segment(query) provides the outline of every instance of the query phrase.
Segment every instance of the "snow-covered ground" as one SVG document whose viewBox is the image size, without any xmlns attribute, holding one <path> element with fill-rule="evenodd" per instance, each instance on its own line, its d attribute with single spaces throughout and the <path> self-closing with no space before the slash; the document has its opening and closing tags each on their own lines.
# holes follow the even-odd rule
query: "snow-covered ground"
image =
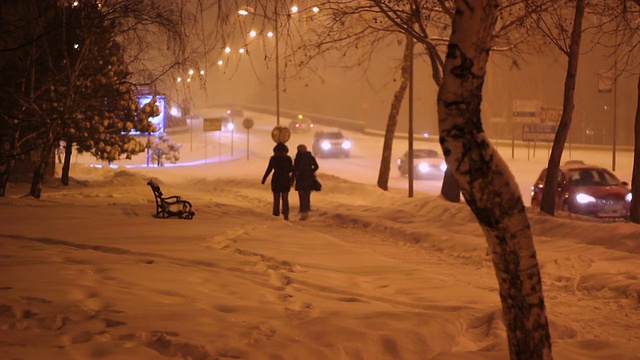
<svg viewBox="0 0 640 360">
<path fill-rule="evenodd" d="M 144 154 L 116 164 L 118 168 L 98 167 L 89 157 L 74 157 L 71 184 L 67 188 L 54 181 L 45 184 L 41 200 L 21 196 L 28 192 L 28 184 L 10 184 L 6 198 L 0 198 L 0 354 L 2 359 L 260 359 L 500 359 L 508 358 L 496 281 L 480 228 L 464 203 L 454 205 L 438 198 L 439 181 L 416 181 L 414 198 L 407 197 L 407 181 L 392 167 L 391 189 L 386 192 L 375 187 L 383 139 L 344 131 L 355 143 L 350 159 L 318 159 L 323 191 L 312 195 L 312 210 L 309 221 L 287 220 L 272 215 L 270 186 L 259 184 L 273 146 L 269 133 L 275 124 L 274 116 L 249 114 L 257 124 L 248 132 L 241 128 L 234 133 L 203 133 L 200 119 L 182 132 L 169 134 L 172 140 L 182 142 L 181 160 L 174 166 L 147 167 Z M 638 359 L 640 355 L 640 227 L 636 224 L 603 222 L 561 214 L 555 218 L 529 211 L 540 263 L 555 359 Z M 528 206 L 530 186 L 546 163 L 547 149 L 515 149 L 513 159 L 508 144 L 499 148 L 516 176 Z M 155 219 L 152 193 L 146 182 L 151 178 L 157 179 L 166 195 L 180 195 L 194 203 L 195 220 Z M 571 149 L 571 157 L 611 167 L 611 153 Z M 618 152 L 616 173 L 623 180 L 631 181 L 631 153 Z M 311 144 L 312 133 L 295 134 L 289 142 L 292 153 L 298 143 Z M 394 147 L 394 159 L 404 152 L 407 146 L 398 140 Z M 298 207 L 297 192 L 289 194 L 294 216 Z M 202 110 L 204 117 L 220 116 L 222 109 Z M 438 148 L 436 142 L 419 145 Z"/>
</svg>

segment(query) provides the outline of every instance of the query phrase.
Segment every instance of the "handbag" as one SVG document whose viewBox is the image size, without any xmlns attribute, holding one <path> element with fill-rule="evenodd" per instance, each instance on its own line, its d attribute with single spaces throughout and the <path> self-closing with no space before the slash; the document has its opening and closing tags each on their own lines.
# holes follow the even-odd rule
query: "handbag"
<svg viewBox="0 0 640 360">
<path fill-rule="evenodd" d="M 313 184 L 312 189 L 314 191 L 321 191 L 322 187 L 322 185 L 317 178 L 317 177 L 314 176 Z"/>
</svg>

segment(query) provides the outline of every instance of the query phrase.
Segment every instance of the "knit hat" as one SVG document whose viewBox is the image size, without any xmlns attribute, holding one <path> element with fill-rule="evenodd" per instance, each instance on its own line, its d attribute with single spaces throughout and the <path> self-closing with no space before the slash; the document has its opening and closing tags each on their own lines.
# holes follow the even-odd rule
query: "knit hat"
<svg viewBox="0 0 640 360">
<path fill-rule="evenodd" d="M 274 153 L 279 152 L 288 153 L 289 150 L 287 146 L 283 143 L 277 143 L 273 149 L 273 151 Z"/>
<path fill-rule="evenodd" d="M 301 144 L 297 146 L 297 151 L 300 152 L 306 152 L 307 150 L 307 149 L 306 145 L 302 144 Z"/>
</svg>

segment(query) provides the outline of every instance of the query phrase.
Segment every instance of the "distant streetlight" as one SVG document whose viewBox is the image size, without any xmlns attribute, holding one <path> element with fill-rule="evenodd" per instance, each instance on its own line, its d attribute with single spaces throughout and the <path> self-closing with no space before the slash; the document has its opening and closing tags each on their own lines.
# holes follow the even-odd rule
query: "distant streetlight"
<svg viewBox="0 0 640 360">
<path fill-rule="evenodd" d="M 192 81 L 192 78 L 196 71 L 193 69 L 189 69 L 187 72 L 187 76 L 185 77 L 180 76 L 176 77 L 176 82 L 178 83 L 182 83 L 183 81 L 189 83 Z M 205 70 L 199 70 L 199 72 L 198 72 L 200 76 L 204 76 L 205 72 Z"/>
<path fill-rule="evenodd" d="M 242 8 L 238 10 L 238 15 L 245 16 L 251 14 L 262 17 L 268 20 L 274 21 L 275 24 L 273 33 L 268 33 L 267 36 L 271 37 L 271 36 L 275 37 L 275 48 L 276 54 L 275 58 L 276 64 L 275 66 L 276 70 L 276 122 L 277 126 L 280 126 L 280 96 L 279 73 L 279 55 L 278 16 L 278 1 L 274 1 L 274 14 L 273 19 L 265 15 L 260 14 L 256 13 L 254 9 L 248 6 Z M 251 36 L 255 36 L 255 32 L 251 32 Z"/>
</svg>

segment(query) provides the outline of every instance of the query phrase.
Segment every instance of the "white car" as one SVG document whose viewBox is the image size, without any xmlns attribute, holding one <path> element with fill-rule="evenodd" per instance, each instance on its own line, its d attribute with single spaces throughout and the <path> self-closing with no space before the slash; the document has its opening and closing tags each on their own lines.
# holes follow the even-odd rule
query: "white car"
<svg viewBox="0 0 640 360">
<path fill-rule="evenodd" d="M 351 141 L 344 136 L 341 131 L 337 130 L 335 131 L 319 131 L 314 134 L 312 149 L 314 155 L 324 158 L 327 157 L 341 157 L 348 158 L 350 155 L 351 145 L 352 147 Z"/>
<path fill-rule="evenodd" d="M 438 151 L 431 149 L 413 149 L 413 176 L 416 178 L 426 179 L 427 178 L 442 178 L 447 167 L 446 163 L 442 155 Z M 402 176 L 407 176 L 409 167 L 409 151 L 406 151 L 404 155 L 398 160 L 398 169 Z"/>
</svg>

